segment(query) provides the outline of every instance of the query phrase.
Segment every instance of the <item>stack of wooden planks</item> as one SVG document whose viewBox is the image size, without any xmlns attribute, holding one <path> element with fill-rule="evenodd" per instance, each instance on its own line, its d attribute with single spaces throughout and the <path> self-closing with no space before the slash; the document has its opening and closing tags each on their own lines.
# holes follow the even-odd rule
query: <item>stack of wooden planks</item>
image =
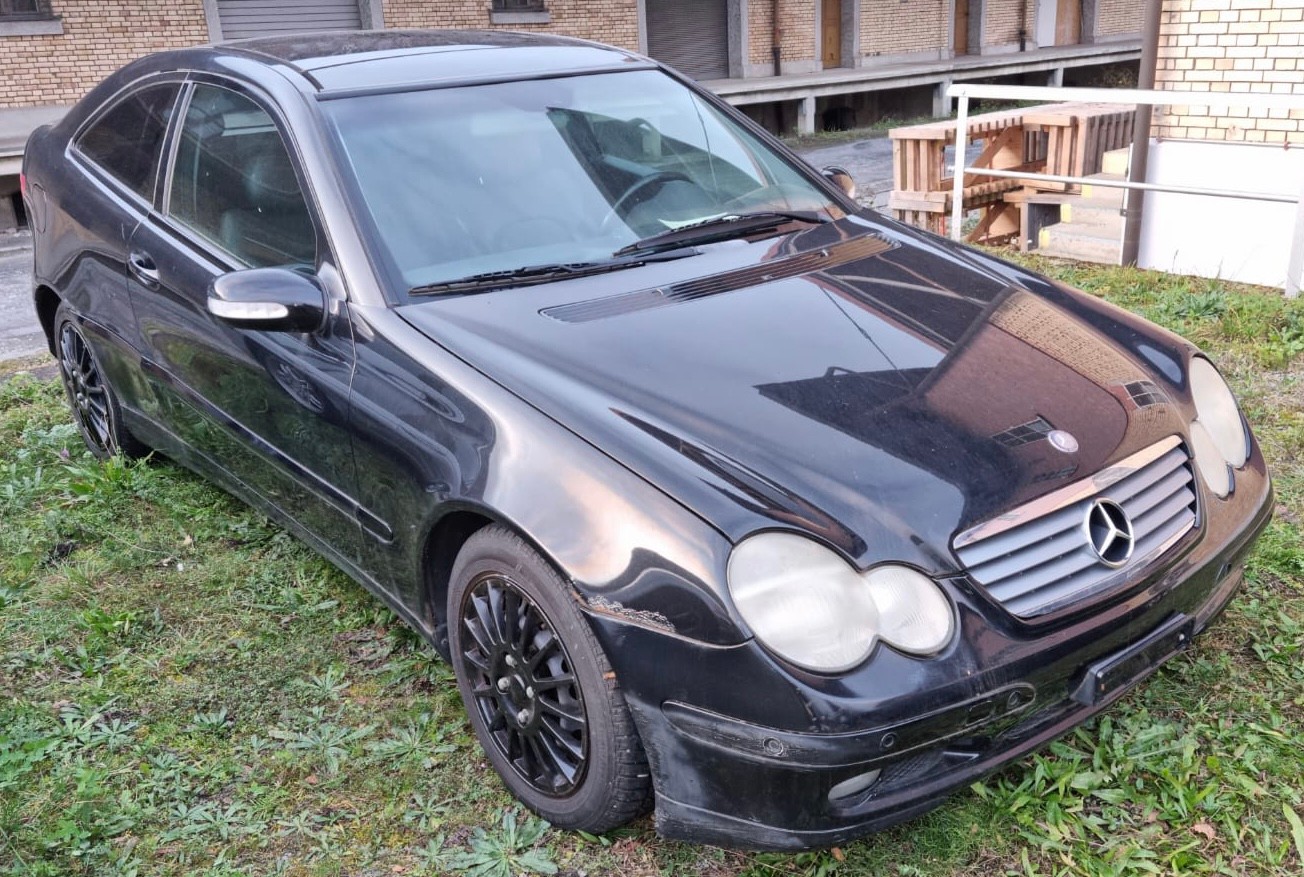
<svg viewBox="0 0 1304 877">
<path fill-rule="evenodd" d="M 967 127 L 968 142 L 981 144 L 980 154 L 968 167 L 1080 176 L 1098 172 L 1104 152 L 1130 143 L 1134 111 L 1114 105 L 1053 104 L 970 116 Z M 948 173 L 946 152 L 955 143 L 955 122 L 945 121 L 893 129 L 894 188 L 887 205 L 901 221 L 945 235 L 953 196 L 953 177 Z M 967 209 L 982 210 L 977 226 L 965 236 L 967 240 L 1001 243 L 1020 233 L 1020 205 L 1030 193 L 1067 191 L 1066 185 L 970 173 L 963 179 L 964 204 Z"/>
</svg>

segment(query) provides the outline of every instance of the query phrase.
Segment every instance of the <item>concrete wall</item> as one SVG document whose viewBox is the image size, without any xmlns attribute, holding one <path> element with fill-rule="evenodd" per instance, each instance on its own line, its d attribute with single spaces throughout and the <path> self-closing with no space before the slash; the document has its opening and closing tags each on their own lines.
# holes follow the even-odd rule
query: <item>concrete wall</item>
<svg viewBox="0 0 1304 877">
<path fill-rule="evenodd" d="M 1138 261 L 1141 267 L 1274 286 L 1284 284 L 1295 223 L 1296 205 L 1150 192 L 1146 196 Z M 1178 140 L 1151 143 L 1148 177 L 1152 182 L 1298 195 L 1304 182 L 1304 152 L 1244 143 L 1219 143 Z"/>
</svg>

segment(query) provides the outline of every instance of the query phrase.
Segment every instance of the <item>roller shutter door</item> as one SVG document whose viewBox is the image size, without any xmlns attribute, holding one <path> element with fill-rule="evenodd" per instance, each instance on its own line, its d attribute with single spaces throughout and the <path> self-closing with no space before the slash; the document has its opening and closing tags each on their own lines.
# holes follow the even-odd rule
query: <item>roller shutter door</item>
<svg viewBox="0 0 1304 877">
<path fill-rule="evenodd" d="M 299 32 L 322 31 L 358 30 L 363 27 L 358 0 L 217 0 L 217 9 L 222 31 L 222 38 L 228 40 Z"/>
<path fill-rule="evenodd" d="M 647 0 L 646 10 L 648 54 L 657 59 L 696 79 L 721 79 L 729 76 L 728 57 L 727 0 Z"/>
</svg>

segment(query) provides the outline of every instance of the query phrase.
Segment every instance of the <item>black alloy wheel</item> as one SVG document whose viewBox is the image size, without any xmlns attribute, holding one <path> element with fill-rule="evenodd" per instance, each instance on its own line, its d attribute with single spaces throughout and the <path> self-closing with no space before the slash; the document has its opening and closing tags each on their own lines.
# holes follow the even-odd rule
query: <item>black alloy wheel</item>
<svg viewBox="0 0 1304 877">
<path fill-rule="evenodd" d="M 569 586 L 543 558 L 511 530 L 493 524 L 473 534 L 460 551 L 452 572 L 448 597 L 450 649 L 460 691 L 472 726 L 489 760 L 506 785 L 525 805 L 558 827 L 599 833 L 618 826 L 648 810 L 653 800 L 647 758 L 617 680 Z"/>
<path fill-rule="evenodd" d="M 583 698 L 572 670 L 570 656 L 541 609 L 510 578 L 489 572 L 477 578 L 467 593 L 462 625 L 468 636 L 460 656 L 471 684 L 476 708 L 498 749 L 524 781 L 541 794 L 559 796 L 569 793 L 584 779 L 588 753 L 587 718 Z"/>
<path fill-rule="evenodd" d="M 75 421 L 89 450 L 99 459 L 106 459 L 119 453 L 132 458 L 143 454 L 148 450 L 122 427 L 120 408 L 112 388 L 107 382 L 87 340 L 68 312 L 67 307 L 61 304 L 56 312 L 56 331 L 55 344 L 59 371 Z"/>
</svg>

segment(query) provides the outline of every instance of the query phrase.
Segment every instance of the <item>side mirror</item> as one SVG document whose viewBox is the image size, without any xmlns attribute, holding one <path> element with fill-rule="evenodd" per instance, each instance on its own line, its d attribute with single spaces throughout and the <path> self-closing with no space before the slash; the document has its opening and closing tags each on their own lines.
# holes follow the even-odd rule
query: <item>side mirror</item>
<svg viewBox="0 0 1304 877">
<path fill-rule="evenodd" d="M 228 324 L 240 328 L 268 331 L 307 332 L 315 331 L 323 325 L 326 308 L 325 293 L 313 277 L 284 268 L 255 268 L 233 272 L 216 277 L 208 288 L 207 309 L 210 314 Z"/>
<path fill-rule="evenodd" d="M 855 199 L 857 191 L 855 180 L 847 170 L 838 166 L 829 166 L 822 169 L 822 174 L 841 189 L 848 198 Z"/>
</svg>

